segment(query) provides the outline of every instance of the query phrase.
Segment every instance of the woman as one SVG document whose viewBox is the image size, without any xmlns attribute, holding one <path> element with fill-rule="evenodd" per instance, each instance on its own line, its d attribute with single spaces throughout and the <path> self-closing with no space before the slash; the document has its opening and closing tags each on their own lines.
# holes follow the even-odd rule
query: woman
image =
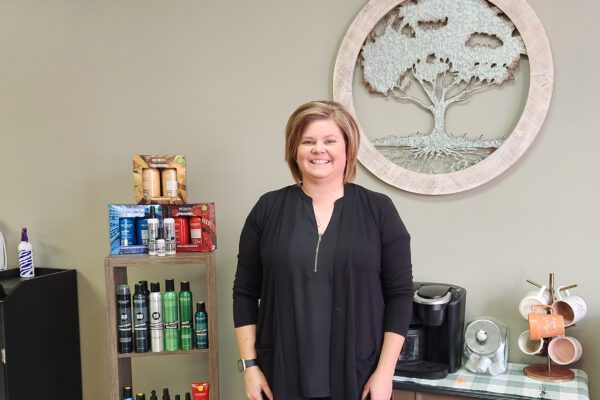
<svg viewBox="0 0 600 400">
<path fill-rule="evenodd" d="M 392 376 L 408 328 L 412 307 L 412 274 L 409 243 L 410 238 L 391 200 L 386 196 L 352 184 L 359 142 L 359 130 L 352 116 L 336 102 L 318 101 L 302 105 L 290 116 L 286 129 L 285 157 L 296 184 L 263 195 L 249 214 L 241 234 L 237 268 L 233 291 L 234 320 L 241 359 L 238 364 L 244 376 L 247 397 L 254 400 L 264 398 L 282 400 L 321 399 L 344 400 L 357 399 L 390 400 L 392 392 Z"/>
</svg>

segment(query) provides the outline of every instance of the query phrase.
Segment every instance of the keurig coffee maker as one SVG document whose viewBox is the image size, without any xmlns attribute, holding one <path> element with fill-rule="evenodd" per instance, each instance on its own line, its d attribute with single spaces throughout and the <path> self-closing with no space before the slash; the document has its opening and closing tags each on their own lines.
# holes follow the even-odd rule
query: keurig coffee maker
<svg viewBox="0 0 600 400">
<path fill-rule="evenodd" d="M 466 292 L 464 288 L 452 284 L 414 282 L 413 312 L 409 330 L 396 367 L 395 375 L 427 379 L 442 379 L 449 373 L 456 372 L 461 366 L 464 336 L 464 327 Z"/>
</svg>

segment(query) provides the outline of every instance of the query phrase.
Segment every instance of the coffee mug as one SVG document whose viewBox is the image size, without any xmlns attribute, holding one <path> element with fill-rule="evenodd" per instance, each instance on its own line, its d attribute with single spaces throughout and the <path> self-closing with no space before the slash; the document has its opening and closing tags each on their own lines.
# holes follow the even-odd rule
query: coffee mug
<svg viewBox="0 0 600 400">
<path fill-rule="evenodd" d="M 539 314 L 535 312 L 531 312 L 528 316 L 529 328 L 529 336 L 531 340 L 536 340 L 544 338 L 564 335 L 565 329 L 564 319 L 562 315 L 556 314 L 553 308 L 549 306 L 535 306 L 535 308 L 541 308 L 548 309 L 552 312 L 549 314 Z"/>
<path fill-rule="evenodd" d="M 519 304 L 519 311 L 523 318 L 527 320 L 529 313 L 534 312 L 545 314 L 545 310 L 535 309 L 534 311 L 535 306 L 542 305 L 547 305 L 550 301 L 550 296 L 547 290 L 546 291 L 546 286 L 542 286 L 538 291 L 532 291 L 527 293 L 522 299 Z"/>
<path fill-rule="evenodd" d="M 587 315 L 587 303 L 579 296 L 570 294 L 568 290 L 562 291 L 562 287 L 560 287 L 557 293 L 556 300 L 552 305 L 557 314 L 562 315 L 565 321 L 565 325 L 568 326 L 572 325 L 583 318 Z"/>
<path fill-rule="evenodd" d="M 531 355 L 545 356 L 547 353 L 548 340 L 542 339 L 542 338 L 534 340 L 530 338 L 529 329 L 520 334 L 518 341 L 518 347 L 524 354 Z"/>
<path fill-rule="evenodd" d="M 560 336 L 552 339 L 549 344 L 548 349 L 548 355 L 556 364 L 563 365 L 569 364 L 578 361 L 582 355 L 582 345 L 576 338 L 568 336 Z"/>
</svg>

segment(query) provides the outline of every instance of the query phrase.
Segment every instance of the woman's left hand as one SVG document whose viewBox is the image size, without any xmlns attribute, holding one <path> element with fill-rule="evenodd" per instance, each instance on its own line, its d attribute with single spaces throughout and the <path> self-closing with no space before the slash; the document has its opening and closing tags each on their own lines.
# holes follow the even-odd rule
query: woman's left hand
<svg viewBox="0 0 600 400">
<path fill-rule="evenodd" d="M 361 400 L 365 400 L 370 393 L 370 400 L 390 400 L 392 396 L 392 377 L 388 374 L 380 371 L 377 368 L 374 373 L 370 377 L 365 385 L 361 396 Z"/>
</svg>

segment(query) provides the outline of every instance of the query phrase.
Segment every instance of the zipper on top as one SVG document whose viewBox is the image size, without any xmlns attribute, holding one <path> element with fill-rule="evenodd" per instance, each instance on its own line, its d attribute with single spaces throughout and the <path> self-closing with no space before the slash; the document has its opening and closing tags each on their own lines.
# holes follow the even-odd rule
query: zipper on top
<svg viewBox="0 0 600 400">
<path fill-rule="evenodd" d="M 314 268 L 314 272 L 317 272 L 318 268 L 318 256 L 320 244 L 322 236 L 322 234 L 318 234 L 318 239 L 316 247 L 315 255 Z"/>
</svg>

